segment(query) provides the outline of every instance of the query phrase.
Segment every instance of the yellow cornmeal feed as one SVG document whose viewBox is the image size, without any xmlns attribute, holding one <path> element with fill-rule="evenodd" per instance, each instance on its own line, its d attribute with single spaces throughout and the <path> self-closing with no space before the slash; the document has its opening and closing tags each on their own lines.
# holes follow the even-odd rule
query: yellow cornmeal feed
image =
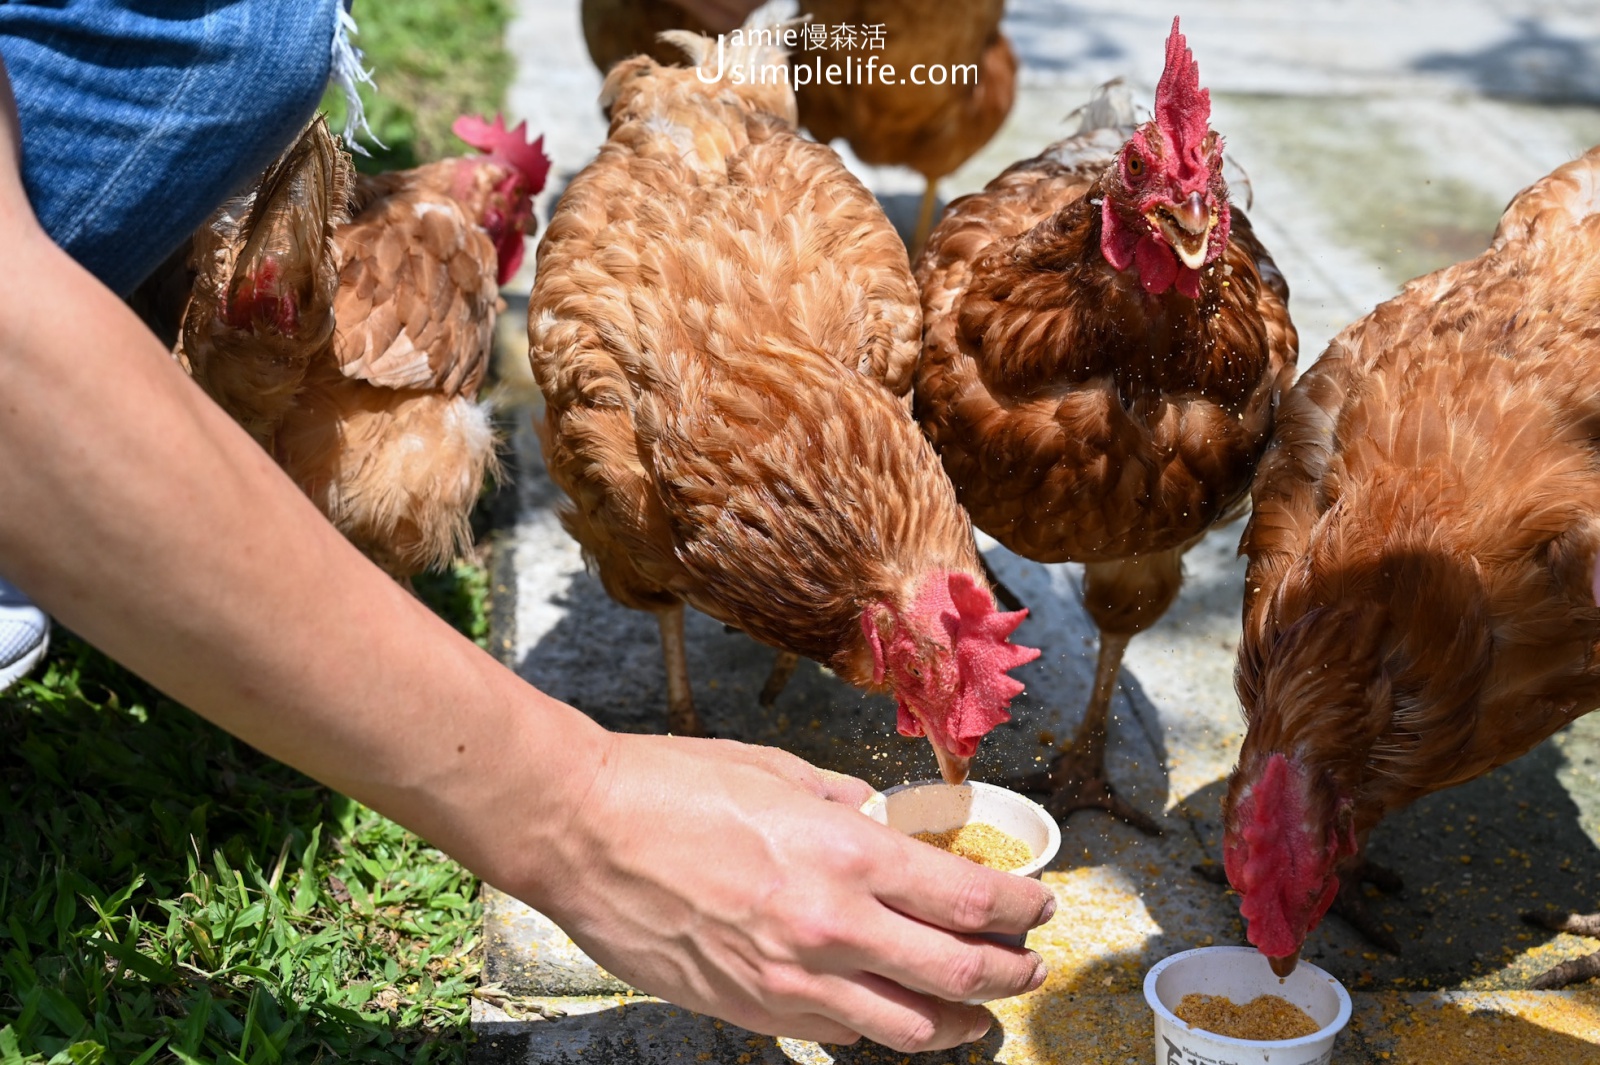
<svg viewBox="0 0 1600 1065">
<path fill-rule="evenodd" d="M 1298 1007 L 1277 995 L 1261 995 L 1241 1005 L 1225 997 L 1200 994 L 1186 994 L 1173 1012 L 1182 1020 L 1197 1029 L 1232 1038 L 1261 1041 L 1294 1039 L 1313 1034 L 1321 1028 L 1315 1020 Z"/>
<path fill-rule="evenodd" d="M 1032 851 L 1025 843 L 992 826 L 980 823 L 970 823 L 949 831 L 916 833 L 915 838 L 987 867 L 1003 871 L 1013 870 L 1027 864 L 1033 857 Z"/>
</svg>

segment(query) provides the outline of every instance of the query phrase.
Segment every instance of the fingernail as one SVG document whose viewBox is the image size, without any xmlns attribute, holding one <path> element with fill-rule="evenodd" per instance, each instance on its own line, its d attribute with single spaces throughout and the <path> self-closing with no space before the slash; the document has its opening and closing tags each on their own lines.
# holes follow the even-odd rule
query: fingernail
<svg viewBox="0 0 1600 1065">
<path fill-rule="evenodd" d="M 1042 957 L 1035 952 L 1037 961 L 1034 973 L 1026 989 L 1030 992 L 1040 987 L 1048 976 L 1048 969 Z"/>
<path fill-rule="evenodd" d="M 1046 903 L 1041 913 L 1038 924 L 1043 924 L 1048 922 L 1055 914 L 1057 907 L 1057 900 L 1053 893 Z"/>
</svg>

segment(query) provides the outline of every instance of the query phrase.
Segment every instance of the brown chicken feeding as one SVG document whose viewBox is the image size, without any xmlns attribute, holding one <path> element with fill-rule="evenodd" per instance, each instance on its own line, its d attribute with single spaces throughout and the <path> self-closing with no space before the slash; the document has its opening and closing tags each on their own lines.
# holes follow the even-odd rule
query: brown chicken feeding
<svg viewBox="0 0 1600 1065">
<path fill-rule="evenodd" d="M 1208 128 L 1210 102 L 1175 20 L 1151 121 L 1134 129 L 1130 107 L 1108 87 L 1087 107 L 1081 130 L 950 206 L 917 265 L 925 316 L 925 342 L 915 387 L 915 411 L 977 526 L 1020 555 L 1042 562 L 1084 562 L 1084 602 L 1102 637 L 1093 691 L 1084 721 L 1043 778 L 1031 781 L 1058 817 L 1080 808 L 1102 808 L 1150 833 L 1158 826 L 1111 791 L 1104 772 L 1107 715 L 1124 646 L 1163 614 L 1180 589 L 1182 555 L 1209 530 L 1242 514 L 1252 473 L 1270 435 L 1276 402 L 1292 375 L 1297 339 L 1287 311 L 1287 286 L 1230 196 L 1222 174 L 1221 139 Z"/>
<path fill-rule="evenodd" d="M 595 161 L 571 181 L 542 241 L 528 320 L 533 368 L 547 405 L 541 438 L 550 475 L 572 500 L 562 516 L 614 600 L 657 616 L 662 637 L 672 732 L 700 733 L 683 652 L 684 603 L 780 650 L 778 677 L 799 653 L 823 663 L 856 687 L 895 692 L 901 733 L 929 737 L 947 780 L 961 781 L 980 737 L 1009 716 L 1006 707 L 1022 686 L 1006 672 L 1038 655 L 1007 640 L 1023 615 L 999 612 L 984 581 L 968 521 L 907 407 L 921 321 L 905 251 L 875 200 L 828 148 L 796 135 L 793 96 L 785 85 L 705 84 L 696 68 L 663 67 L 643 56 L 617 65 L 605 83 L 611 135 Z M 716 62 L 714 42 L 692 34 L 674 35 L 697 66 Z M 729 62 L 783 63 L 780 50 L 729 50 Z"/>
<path fill-rule="evenodd" d="M 471 544 L 467 518 L 494 463 L 494 433 L 476 397 L 488 363 L 499 288 L 516 270 L 533 220 L 532 197 L 543 186 L 549 164 L 539 147 L 499 120 L 459 119 L 455 131 L 484 154 L 379 175 L 350 177 L 348 158 L 318 117 L 250 192 L 224 205 L 196 235 L 190 267 L 197 273 L 178 351 L 203 387 L 255 436 L 339 529 L 384 568 L 401 578 L 450 561 Z"/>
<path fill-rule="evenodd" d="M 1363 857 L 1368 834 L 1385 815 L 1437 790 L 1467 782 L 1521 755 L 1600 702 L 1600 179 L 1600 147 L 1526 189 L 1512 201 L 1484 255 L 1408 283 L 1399 295 L 1341 333 L 1282 403 L 1274 443 L 1261 465 L 1242 549 L 1250 557 L 1237 681 L 1249 728 L 1225 801 L 1225 864 L 1255 945 L 1282 970 L 1291 969 L 1308 934 L 1335 902 L 1370 937 L 1383 932 L 1362 901 L 1360 882 L 1373 871 Z M 1553 969 L 1533 985 L 1544 989 L 1600 974 L 1600 953 Z M 1551 926 L 1600 934 L 1600 917 L 1558 919 Z"/>
</svg>

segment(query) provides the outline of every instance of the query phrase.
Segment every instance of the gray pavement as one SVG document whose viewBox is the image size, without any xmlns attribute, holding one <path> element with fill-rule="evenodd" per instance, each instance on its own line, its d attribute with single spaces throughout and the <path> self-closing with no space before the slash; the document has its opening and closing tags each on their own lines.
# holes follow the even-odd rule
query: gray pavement
<svg viewBox="0 0 1600 1065">
<path fill-rule="evenodd" d="M 1213 0 L 1184 6 L 1184 26 L 1215 102 L 1213 121 L 1253 184 L 1252 220 L 1288 277 L 1306 365 L 1333 334 L 1415 275 L 1481 250 L 1505 201 L 1520 188 L 1600 139 L 1600 16 L 1594 3 Z M 1593 946 L 1524 929 L 1515 913 L 1542 905 L 1594 910 L 1600 891 L 1600 715 L 1504 769 L 1395 816 L 1373 835 L 1373 855 L 1405 874 L 1407 890 L 1378 904 L 1406 948 L 1401 958 L 1376 954 L 1333 917 L 1314 936 L 1307 953 L 1358 993 L 1358 1017 L 1334 1061 L 1600 1062 L 1600 989 L 1548 996 L 1521 991 L 1529 974 Z M 1166 836 L 1149 841 L 1095 813 L 1074 816 L 1049 883 L 1063 902 L 1057 917 L 1031 941 L 1052 961 L 1052 978 L 1038 993 L 994 1007 L 1002 1027 L 980 1046 L 916 1062 L 1150 1061 L 1150 1025 L 1137 986 L 1149 964 L 1181 948 L 1241 938 L 1234 901 L 1188 871 L 1217 855 L 1219 795 L 1241 733 L 1231 682 L 1242 576 L 1236 526 L 1215 532 L 1189 556 L 1185 592 L 1165 620 L 1130 646 L 1115 710 L 1111 772 L 1134 803 L 1164 818 Z M 627 997 L 538 914 L 489 894 L 487 991 L 477 1017 L 481 1061 L 901 1062 L 902 1057 L 868 1047 L 841 1051 L 757 1038 L 654 1001 Z M 515 443 L 519 513 L 497 551 L 496 617 L 502 654 L 528 679 L 614 728 L 661 731 L 666 707 L 655 623 L 608 600 L 552 512 L 555 500 L 523 413 Z M 691 673 L 703 714 L 721 735 L 779 746 L 883 786 L 936 773 L 925 743 L 894 736 L 892 704 L 860 695 L 806 662 L 771 715 L 754 703 L 773 652 L 696 615 L 688 623 Z M 1023 61 L 1018 106 L 993 143 L 943 184 L 946 197 L 969 191 L 1062 133 L 1062 119 L 1104 79 L 1125 75 L 1148 101 L 1173 7 L 1144 0 L 1010 0 L 1006 26 Z M 1095 634 L 1080 605 L 1077 566 L 1038 566 L 987 543 L 991 564 L 1034 612 L 1020 635 L 1046 653 L 1020 674 L 1028 686 L 1011 722 L 983 744 L 975 776 L 1013 780 L 1049 754 L 1039 733 L 1066 734 L 1086 702 Z M 522 0 L 508 40 L 520 63 L 509 110 L 543 132 L 563 181 L 586 162 L 605 135 L 573 0 Z M 914 173 L 851 163 L 904 225 L 922 185 Z M 536 407 L 515 315 L 508 315 L 505 397 Z"/>
</svg>

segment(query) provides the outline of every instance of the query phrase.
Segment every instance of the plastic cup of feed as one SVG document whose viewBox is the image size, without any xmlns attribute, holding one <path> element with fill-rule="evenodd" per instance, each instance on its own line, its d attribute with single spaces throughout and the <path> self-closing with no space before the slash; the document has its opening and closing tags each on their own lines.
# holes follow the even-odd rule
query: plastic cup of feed
<svg viewBox="0 0 1600 1065">
<path fill-rule="evenodd" d="M 1010 870 L 1013 874 L 1037 879 L 1059 851 L 1061 839 L 1058 824 L 1042 806 L 1020 794 L 995 785 L 974 781 L 954 786 L 936 779 L 902 784 L 876 794 L 861 807 L 863 813 L 904 834 L 947 832 L 971 823 L 987 824 L 1017 839 L 1028 847 L 1034 856 L 1026 865 Z M 1011 946 L 1026 946 L 1026 934 L 990 934 L 985 938 Z"/>
<path fill-rule="evenodd" d="M 1326 1065 L 1331 1061 L 1336 1037 L 1351 1018 L 1351 998 L 1338 980 L 1317 966 L 1301 961 L 1291 975 L 1280 980 L 1272 971 L 1266 957 L 1250 947 L 1208 947 L 1177 953 L 1154 966 L 1144 980 L 1144 994 L 1155 1018 L 1156 1065 Z M 1321 1026 L 1317 1032 L 1295 1039 L 1260 1041 L 1231 1038 L 1192 1027 L 1177 1017 L 1174 1011 L 1186 994 L 1220 995 L 1242 1005 L 1262 995 L 1278 995 L 1307 1013 Z"/>
</svg>

